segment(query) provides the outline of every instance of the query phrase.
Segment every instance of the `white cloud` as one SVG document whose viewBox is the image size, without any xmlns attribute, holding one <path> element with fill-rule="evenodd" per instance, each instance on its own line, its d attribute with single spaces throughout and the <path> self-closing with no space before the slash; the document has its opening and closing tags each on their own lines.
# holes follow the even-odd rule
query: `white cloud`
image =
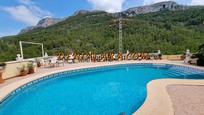
<svg viewBox="0 0 204 115">
<path fill-rule="evenodd" d="M 169 1 L 169 0 L 144 0 L 144 2 L 143 2 L 144 5 L 149 5 L 149 4 L 158 3 L 158 2 Z M 172 1 L 172 0 L 171 0 Z M 174 1 L 174 0 L 173 1 Z"/>
<path fill-rule="evenodd" d="M 118 12 L 122 10 L 123 3 L 127 0 L 88 0 L 88 2 L 92 4 L 94 9 L 97 10 L 105 10 L 105 11 L 113 13 L 114 12 Z"/>
<path fill-rule="evenodd" d="M 194 5 L 204 5 L 204 0 L 192 0 L 191 4 Z"/>
<path fill-rule="evenodd" d="M 23 5 L 19 5 L 21 6 L 11 7 L 5 7 L 4 10 L 5 11 L 7 12 L 18 21 L 31 25 L 34 25 L 38 22 L 39 18 L 40 17 L 38 17 L 34 15 L 33 15 L 32 11 L 25 6 Z"/>
<path fill-rule="evenodd" d="M 23 23 L 30 25 L 36 25 L 41 18 L 48 16 L 52 16 L 53 15 L 49 12 L 45 10 L 43 10 L 39 7 L 36 5 L 35 4 L 35 3 L 30 0 L 19 0 L 19 3 L 21 3 L 21 5 L 8 7 L 3 7 L 2 10 L 8 13 L 16 20 Z"/>
</svg>

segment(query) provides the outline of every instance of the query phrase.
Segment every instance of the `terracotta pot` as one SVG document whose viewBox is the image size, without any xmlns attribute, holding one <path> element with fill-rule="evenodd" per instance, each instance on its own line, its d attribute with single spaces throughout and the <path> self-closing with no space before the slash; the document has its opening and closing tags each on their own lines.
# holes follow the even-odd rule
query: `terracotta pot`
<svg viewBox="0 0 204 115">
<path fill-rule="evenodd" d="M 41 64 L 39 63 L 37 63 L 37 67 L 41 67 Z"/>
<path fill-rule="evenodd" d="M 21 71 L 20 74 L 20 76 L 26 76 L 28 73 L 28 71 Z"/>
<path fill-rule="evenodd" d="M 32 69 L 30 69 L 28 73 L 28 74 L 32 74 L 35 73 L 34 68 Z"/>
<path fill-rule="evenodd" d="M 0 84 L 4 83 L 5 81 L 2 77 L 3 73 L 4 72 L 0 71 Z"/>
</svg>

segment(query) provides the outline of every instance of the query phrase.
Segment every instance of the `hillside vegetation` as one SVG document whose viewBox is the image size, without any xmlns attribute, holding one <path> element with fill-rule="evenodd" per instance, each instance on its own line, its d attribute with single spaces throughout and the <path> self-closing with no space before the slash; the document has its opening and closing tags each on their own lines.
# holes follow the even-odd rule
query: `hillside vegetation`
<svg viewBox="0 0 204 115">
<path fill-rule="evenodd" d="M 112 15 L 105 12 L 99 12 L 97 13 L 91 13 L 74 16 L 71 17 L 66 20 L 45 29 L 34 30 L 30 32 L 23 34 L 15 36 L 7 37 L 0 40 L 0 61 L 6 61 L 15 59 L 17 53 L 19 53 L 19 41 L 28 41 L 44 43 L 46 52 L 50 55 L 56 55 L 60 51 L 64 51 L 68 52 L 72 51 L 77 52 L 87 52 L 91 51 L 96 53 L 107 52 L 118 52 L 118 23 L 117 18 Z M 199 46 L 204 43 L 204 8 L 191 8 L 187 10 L 173 11 L 162 11 L 154 13 L 143 14 L 132 17 L 123 17 L 123 39 L 124 51 L 129 50 L 132 52 L 154 52 L 160 49 L 163 54 L 179 54 L 184 53 L 186 49 L 190 49 L 191 51 L 196 52 Z M 41 55 L 40 47 L 36 46 L 24 45 L 24 49 L 25 57 L 36 57 Z"/>
</svg>

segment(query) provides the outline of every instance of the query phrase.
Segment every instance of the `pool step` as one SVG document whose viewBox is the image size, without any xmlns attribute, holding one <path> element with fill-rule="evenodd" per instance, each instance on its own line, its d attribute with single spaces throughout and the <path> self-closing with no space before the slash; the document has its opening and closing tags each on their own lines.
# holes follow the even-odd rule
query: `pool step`
<svg viewBox="0 0 204 115">
<path fill-rule="evenodd" d="M 187 74 L 201 74 L 203 72 L 199 71 L 192 71 L 194 70 L 190 71 L 178 70 L 174 70 L 177 71 L 181 71 Z"/>
<path fill-rule="evenodd" d="M 170 71 L 165 74 L 166 75 L 172 77 L 185 76 L 183 77 L 190 75 L 194 75 L 201 74 L 203 73 L 196 71 L 198 72 L 190 71 L 179 70 L 175 70 L 171 69 L 173 70 L 168 70 Z"/>
<path fill-rule="evenodd" d="M 188 69 L 178 68 L 172 67 L 174 68 L 169 68 L 169 70 L 178 71 L 182 71 L 186 73 L 195 74 L 199 74 L 203 73 L 203 71 L 194 69 Z"/>
<path fill-rule="evenodd" d="M 172 77 L 185 76 L 184 74 L 172 73 L 166 73 L 165 75 Z"/>
<path fill-rule="evenodd" d="M 166 75 L 174 77 L 180 76 L 184 76 L 189 75 L 189 74 L 182 71 L 170 71 L 166 73 Z"/>
</svg>

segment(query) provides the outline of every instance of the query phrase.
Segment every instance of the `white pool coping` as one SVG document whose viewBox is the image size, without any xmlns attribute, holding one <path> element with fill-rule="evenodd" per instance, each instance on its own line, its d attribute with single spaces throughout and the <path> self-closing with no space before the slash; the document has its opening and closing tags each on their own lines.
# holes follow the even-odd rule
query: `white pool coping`
<svg viewBox="0 0 204 115">
<path fill-rule="evenodd" d="M 163 79 L 159 80 L 151 81 L 147 86 L 147 97 L 143 105 L 134 113 L 132 114 L 137 115 L 174 115 L 173 105 L 166 89 L 166 86 L 176 84 L 200 85 L 204 85 L 204 80 L 188 80 L 168 79 Z M 30 82 L 41 78 L 49 75 L 65 71 L 75 70 L 80 69 L 97 67 L 114 65 L 123 64 L 128 64 L 145 63 L 166 64 L 168 64 L 177 65 L 190 67 L 204 70 L 204 68 L 195 66 L 187 65 L 178 62 L 163 60 L 159 60 L 151 61 L 153 60 L 148 61 L 144 60 L 146 61 L 130 61 L 110 62 L 106 62 L 88 63 L 68 64 L 66 66 L 47 69 L 43 70 L 38 73 L 32 75 L 28 75 L 30 76 L 23 79 L 18 80 L 1 87 L 0 88 L 0 102 L 13 91 L 22 86 Z"/>
</svg>

